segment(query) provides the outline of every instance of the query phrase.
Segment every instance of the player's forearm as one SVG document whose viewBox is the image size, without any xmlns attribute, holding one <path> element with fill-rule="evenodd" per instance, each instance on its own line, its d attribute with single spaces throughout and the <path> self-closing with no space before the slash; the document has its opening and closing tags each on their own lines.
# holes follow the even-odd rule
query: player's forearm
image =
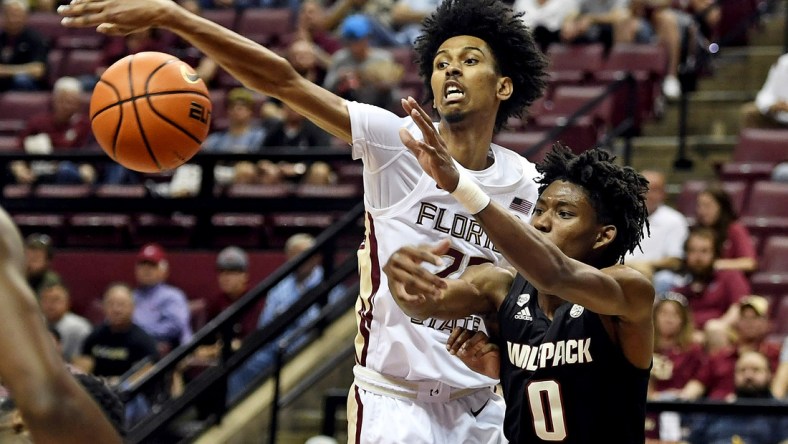
<svg viewBox="0 0 788 444">
<path fill-rule="evenodd" d="M 495 202 L 491 202 L 487 207 L 475 216 L 494 245 L 514 267 L 534 285 L 542 291 L 550 293 L 558 289 L 561 282 L 567 276 L 571 261 L 557 247 L 535 228 L 523 222 Z"/>
<path fill-rule="evenodd" d="M 64 366 L 62 371 L 32 392 L 27 393 L 22 398 L 35 398 L 19 408 L 35 442 L 47 444 L 80 444 L 89 441 L 112 444 L 121 444 L 120 437 L 105 415 L 90 397 L 66 371 Z"/>
<path fill-rule="evenodd" d="M 278 93 L 284 86 L 299 76 L 287 61 L 275 53 L 249 39 L 178 7 L 167 8 L 165 16 L 161 20 L 161 26 L 168 28 L 191 43 L 245 85 L 271 96 L 279 97 Z"/>
</svg>

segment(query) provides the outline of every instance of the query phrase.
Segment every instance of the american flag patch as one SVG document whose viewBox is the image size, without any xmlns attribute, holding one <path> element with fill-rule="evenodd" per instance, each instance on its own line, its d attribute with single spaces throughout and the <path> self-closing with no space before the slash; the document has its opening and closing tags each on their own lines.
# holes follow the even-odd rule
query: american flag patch
<svg viewBox="0 0 788 444">
<path fill-rule="evenodd" d="M 518 197 L 514 197 L 510 205 L 509 204 L 509 209 L 522 213 L 526 215 L 530 215 L 530 213 L 533 207 L 533 203 L 527 200 Z"/>
</svg>

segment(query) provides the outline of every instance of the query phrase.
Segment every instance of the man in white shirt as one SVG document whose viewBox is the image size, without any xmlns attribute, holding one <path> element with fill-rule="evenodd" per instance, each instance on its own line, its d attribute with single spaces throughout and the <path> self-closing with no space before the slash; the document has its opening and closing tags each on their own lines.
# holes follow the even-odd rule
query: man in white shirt
<svg viewBox="0 0 788 444">
<path fill-rule="evenodd" d="M 757 128 L 788 128 L 788 54 L 784 54 L 778 58 L 777 62 L 773 65 L 763 86 L 757 95 L 755 101 L 742 106 L 742 128 L 752 127 Z"/>
<path fill-rule="evenodd" d="M 564 22 L 568 17 L 576 12 L 578 8 L 577 0 L 516 0 L 513 5 L 513 10 L 520 12 L 524 12 L 523 21 L 533 34 L 542 51 L 546 53 L 550 44 L 560 42 L 561 40 L 561 28 Z"/>
<path fill-rule="evenodd" d="M 644 233 L 644 239 L 640 242 L 641 249 L 625 257 L 625 263 L 651 277 L 657 293 L 661 293 L 669 290 L 680 283 L 681 275 L 677 273 L 684 255 L 684 243 L 688 234 L 688 224 L 684 215 L 665 204 L 665 174 L 652 170 L 645 170 L 641 173 L 649 182 L 649 188 L 646 198 L 646 203 L 649 214 L 649 233 Z"/>
</svg>

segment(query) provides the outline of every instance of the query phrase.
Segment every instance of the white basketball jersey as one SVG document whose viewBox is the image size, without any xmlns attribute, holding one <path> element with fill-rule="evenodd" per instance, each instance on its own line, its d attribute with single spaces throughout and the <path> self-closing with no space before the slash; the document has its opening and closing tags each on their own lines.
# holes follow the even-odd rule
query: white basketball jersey
<svg viewBox="0 0 788 444">
<path fill-rule="evenodd" d="M 451 239 L 451 248 L 444 260 L 443 270 L 434 270 L 444 277 L 458 278 L 467 266 L 488 262 L 499 264 L 502 259 L 481 227 L 450 194 L 439 188 L 434 180 L 423 172 L 416 159 L 401 142 L 397 131 L 404 126 L 417 138 L 421 138 L 421 133 L 410 118 L 400 118 L 389 112 L 372 106 L 348 102 L 348 108 L 351 115 L 354 157 L 364 160 L 366 223 L 365 243 L 359 249 L 360 294 L 356 304 L 358 328 L 355 344 L 357 363 L 381 373 L 409 380 L 437 380 L 458 388 L 472 388 L 490 386 L 498 382 L 469 370 L 458 358 L 447 353 L 445 343 L 454 325 L 486 332 L 481 318 L 474 316 L 452 321 L 412 319 L 401 311 L 391 295 L 382 268 L 395 251 L 404 246 L 438 242 L 445 238 Z M 491 144 L 490 155 L 495 157 L 491 167 L 481 171 L 468 171 L 490 197 L 527 223 L 537 196 L 537 185 L 534 181 L 538 174 L 533 164 L 512 151 Z"/>
</svg>

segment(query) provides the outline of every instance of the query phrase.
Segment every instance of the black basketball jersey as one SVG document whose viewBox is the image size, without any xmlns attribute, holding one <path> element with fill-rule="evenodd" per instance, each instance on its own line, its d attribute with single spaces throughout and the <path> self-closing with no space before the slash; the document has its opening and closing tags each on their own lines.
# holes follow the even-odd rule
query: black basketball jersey
<svg viewBox="0 0 788 444">
<path fill-rule="evenodd" d="M 499 310 L 501 361 L 501 381 L 506 397 L 505 434 L 511 443 L 539 443 L 642 444 L 644 440 L 645 408 L 649 370 L 639 369 L 631 364 L 617 345 L 612 342 L 598 315 L 577 304 L 566 303 L 557 310 L 551 322 L 539 307 L 536 289 L 518 274 L 506 299 Z"/>
</svg>

